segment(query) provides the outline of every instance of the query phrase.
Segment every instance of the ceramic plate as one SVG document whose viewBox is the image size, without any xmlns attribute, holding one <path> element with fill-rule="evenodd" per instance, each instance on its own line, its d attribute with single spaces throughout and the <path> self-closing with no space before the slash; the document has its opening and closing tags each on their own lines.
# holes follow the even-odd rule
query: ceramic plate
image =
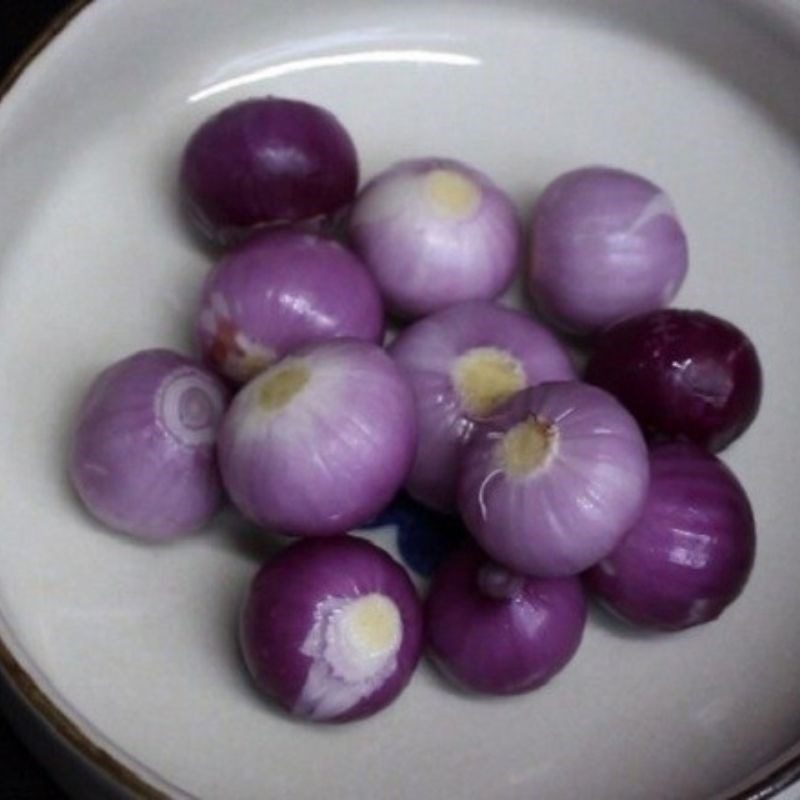
<svg viewBox="0 0 800 800">
<path fill-rule="evenodd" d="M 206 798 L 394 798 L 663 800 L 768 796 L 800 733 L 800 547 L 797 479 L 800 313 L 800 3 L 704 0 L 503 0 L 498 2 L 357 0 L 191 0 L 105 0 L 88 4 L 25 70 L 0 104 L 0 598 L 2 661 L 16 691 L 94 769 L 135 794 Z M 560 171 L 588 163 L 610 163 L 644 173 L 671 191 L 692 243 L 690 276 L 676 304 L 704 308 L 735 321 L 752 335 L 764 360 L 766 393 L 758 422 L 725 456 L 751 493 L 760 530 L 757 564 L 745 594 L 718 622 L 674 636 L 635 636 L 594 617 L 575 661 L 547 687 L 523 698 L 488 700 L 458 695 L 423 666 L 397 704 L 370 721 L 334 729 L 289 722 L 258 699 L 241 668 L 233 634 L 237 608 L 263 549 L 227 515 L 203 535 L 169 548 L 142 547 L 107 533 L 81 512 L 64 477 L 70 419 L 90 377 L 105 364 L 140 348 L 163 345 L 187 349 L 195 297 L 213 256 L 190 233 L 177 210 L 174 172 L 183 141 L 201 119 L 235 99 L 266 93 L 303 98 L 334 109 L 358 142 L 365 177 L 402 157 L 438 154 L 464 159 L 485 170 L 513 195 L 526 216 L 539 190 Z"/>
</svg>

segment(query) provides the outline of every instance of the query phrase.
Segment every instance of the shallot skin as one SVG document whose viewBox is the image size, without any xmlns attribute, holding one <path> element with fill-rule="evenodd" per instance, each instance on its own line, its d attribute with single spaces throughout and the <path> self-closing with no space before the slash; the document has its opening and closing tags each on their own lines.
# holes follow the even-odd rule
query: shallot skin
<svg viewBox="0 0 800 800">
<path fill-rule="evenodd" d="M 572 381 L 540 384 L 515 395 L 500 411 L 477 427 L 463 457 L 458 489 L 459 507 L 467 527 L 483 549 L 498 562 L 515 571 L 541 577 L 558 577 L 578 574 L 610 553 L 640 514 L 645 499 L 649 476 L 647 447 L 634 419 L 610 394 L 588 384 Z"/>
<path fill-rule="evenodd" d="M 586 369 L 586 380 L 614 394 L 636 418 L 649 438 L 655 440 L 678 439 L 692 441 L 714 452 L 722 450 L 739 437 L 753 422 L 760 407 L 763 381 L 760 360 L 753 342 L 733 323 L 701 310 L 666 309 L 630 318 L 611 328 L 598 338 Z"/>
<path fill-rule="evenodd" d="M 339 338 L 297 349 L 247 384 L 235 397 L 221 427 L 218 448 L 222 479 L 232 501 L 243 514 L 260 526 L 299 536 L 332 535 L 357 528 L 375 517 L 393 498 L 408 475 L 416 447 L 416 421 L 412 394 L 406 378 L 386 353 L 375 344 L 348 338 Z"/>
<path fill-rule="evenodd" d="M 507 695 L 523 693 L 540 687 L 566 666 L 575 654 L 582 640 L 587 614 L 586 600 L 579 580 L 574 577 L 542 579 L 510 573 L 492 562 L 474 545 L 468 544 L 449 556 L 436 572 L 426 602 L 426 637 L 437 665 L 447 677 L 468 690 L 491 694 Z"/>
<path fill-rule="evenodd" d="M 106 368 L 93 383 L 81 405 L 74 430 L 69 467 L 71 482 L 88 510 L 110 528 L 143 540 L 165 541 L 198 529 L 212 517 L 224 500 L 215 454 L 217 431 L 229 399 L 229 392 L 219 379 L 197 362 L 169 350 L 156 349 L 138 352 Z"/>
<path fill-rule="evenodd" d="M 714 620 L 738 597 L 747 582 L 755 559 L 756 533 L 753 512 L 745 491 L 731 470 L 716 457 L 689 443 L 669 443 L 653 447 L 650 459 L 651 484 L 642 514 L 614 551 L 585 575 L 586 585 L 611 612 L 636 625 L 669 631 L 680 630 Z"/>
<path fill-rule="evenodd" d="M 354 254 L 332 239 L 294 229 L 278 229 L 255 234 L 227 254 L 211 271 L 204 284 L 196 328 L 196 337 L 205 361 L 211 367 L 235 383 L 244 383 L 294 349 L 333 338 L 350 337 L 381 343 L 384 331 L 383 305 L 373 278 Z"/>
<path fill-rule="evenodd" d="M 531 230 L 531 252 L 528 273 L 529 290 L 541 312 L 558 326 L 573 334 L 592 335 L 629 316 L 663 307 L 671 301 L 682 284 L 688 268 L 687 238 L 670 199 L 662 189 L 643 177 L 617 168 L 595 166 L 573 170 L 557 178 L 545 190 L 535 205 Z"/>
<path fill-rule="evenodd" d="M 414 392 L 417 411 L 418 441 L 416 458 L 407 482 L 407 489 L 417 500 L 439 511 L 454 512 L 456 508 L 459 462 L 464 448 L 472 436 L 476 425 L 485 415 L 490 414 L 502 396 L 492 397 L 486 388 L 490 385 L 486 377 L 476 373 L 472 387 L 489 402 L 485 408 L 472 408 L 459 383 L 459 367 L 472 357 L 495 359 L 495 363 L 513 371 L 505 375 L 513 379 L 503 393 L 544 382 L 576 379 L 576 373 L 568 352 L 548 329 L 522 312 L 486 301 L 475 300 L 456 304 L 421 319 L 402 330 L 389 348 L 389 352 L 408 378 Z"/>
<path fill-rule="evenodd" d="M 344 536 L 321 539 L 306 539 L 291 545 L 261 567 L 248 590 L 240 621 L 240 642 L 246 665 L 257 687 L 292 714 L 314 721 L 337 723 L 368 717 L 389 705 L 406 688 L 420 657 L 423 639 L 423 620 L 420 600 L 404 569 L 383 551 L 365 540 Z M 348 629 L 346 615 L 362 604 L 361 626 Z"/>
<path fill-rule="evenodd" d="M 223 109 L 203 122 L 194 132 L 186 144 L 180 168 L 180 187 L 191 217 L 203 232 L 220 243 L 229 244 L 257 227 L 270 224 L 301 221 L 333 213 L 347 206 L 354 198 L 358 183 L 358 158 L 353 141 L 341 122 L 328 110 L 304 101 L 273 97 L 257 97 L 238 102 Z"/>
<path fill-rule="evenodd" d="M 510 284 L 519 258 L 521 231 L 516 211 L 510 199 L 487 175 L 464 163 L 451 158 L 429 157 L 401 161 L 370 180 L 360 193 L 352 209 L 348 229 L 351 244 L 373 273 L 389 310 L 400 318 L 415 319 L 458 302 L 498 297 Z"/>
</svg>

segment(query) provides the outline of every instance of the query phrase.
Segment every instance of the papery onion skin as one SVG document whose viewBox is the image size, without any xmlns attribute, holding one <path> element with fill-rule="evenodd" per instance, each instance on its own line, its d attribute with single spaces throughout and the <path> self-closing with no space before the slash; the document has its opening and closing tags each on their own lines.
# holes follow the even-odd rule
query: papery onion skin
<svg viewBox="0 0 800 800">
<path fill-rule="evenodd" d="M 688 264 L 687 238 L 670 199 L 663 190 L 643 177 L 619 169 L 598 166 L 581 168 L 564 174 L 550 184 L 538 200 L 534 210 L 531 236 L 532 246 L 528 277 L 530 292 L 542 313 L 564 330 L 579 335 L 594 334 L 626 317 L 666 306 L 678 291 L 686 275 Z"/>
<path fill-rule="evenodd" d="M 474 299 L 491 299 L 501 294 L 511 282 L 520 252 L 520 226 L 512 201 L 486 175 L 459 161 L 443 158 L 421 158 L 401 161 L 371 180 L 359 195 L 352 209 L 348 230 L 352 245 L 373 273 L 390 311 L 401 317 L 416 318 L 458 302 Z"/>
<path fill-rule="evenodd" d="M 270 230 L 253 236 L 223 258 L 208 276 L 203 289 L 196 333 L 205 362 L 232 381 L 243 383 L 297 347 L 337 337 L 352 337 L 380 343 L 384 332 L 383 305 L 375 282 L 358 258 L 336 241 L 313 234 L 291 230 Z"/>
<path fill-rule="evenodd" d="M 585 597 L 578 577 L 534 578 L 513 574 L 495 564 L 473 545 L 468 545 L 449 556 L 435 574 L 425 605 L 426 639 L 438 666 L 455 683 L 472 691 L 500 695 L 517 694 L 538 688 L 560 671 L 574 656 L 582 639 L 587 613 Z"/>
<path fill-rule="evenodd" d="M 280 222 L 296 222 L 334 213 L 348 205 L 354 198 L 358 183 L 358 161 L 354 144 L 348 132 L 331 112 L 319 106 L 300 100 L 267 97 L 247 99 L 227 107 L 205 121 L 190 137 L 183 154 L 180 177 L 183 195 L 192 218 L 207 235 L 221 243 L 229 243 L 255 227 Z"/>
<path fill-rule="evenodd" d="M 613 393 L 636 417 L 646 434 L 653 439 L 686 439 L 717 453 L 739 437 L 755 419 L 761 402 L 762 370 L 756 348 L 744 332 L 728 321 L 699 310 L 668 309 L 627 319 L 599 336 L 586 368 L 586 380 Z"/>
<path fill-rule="evenodd" d="M 327 535 L 354 529 L 369 521 L 390 502 L 408 475 L 416 447 L 416 425 L 412 392 L 403 374 L 379 346 L 354 339 L 338 339 L 299 349 L 251 381 L 236 396 L 220 430 L 219 455 L 223 481 L 233 502 L 245 515 L 262 526 L 297 535 Z M 264 398 L 273 403 L 277 397 L 278 407 L 266 408 Z"/>
<path fill-rule="evenodd" d="M 680 630 L 714 620 L 738 597 L 747 581 L 755 559 L 756 541 L 754 517 L 747 495 L 733 472 L 714 456 L 689 443 L 669 443 L 654 447 L 651 454 L 651 483 L 643 513 L 615 550 L 585 575 L 586 584 L 608 609 L 633 624 L 668 631 Z"/>
<path fill-rule="evenodd" d="M 227 389 L 217 377 L 192 360 L 168 350 L 157 349 L 138 352 L 106 368 L 93 383 L 81 405 L 75 425 L 69 463 L 69 476 L 84 505 L 95 517 L 113 529 L 139 539 L 166 541 L 196 530 L 206 523 L 222 504 L 223 494 L 215 458 L 216 434 L 229 398 Z"/>
<path fill-rule="evenodd" d="M 459 507 L 466 525 L 480 546 L 495 560 L 517 572 L 543 577 L 576 575 L 610 553 L 633 523 L 642 509 L 648 484 L 648 452 L 635 420 L 611 395 L 595 387 L 577 382 L 544 383 L 515 395 L 495 416 L 478 426 L 463 456 L 459 484 Z M 529 467 L 533 458 L 539 466 Z"/>
<path fill-rule="evenodd" d="M 406 687 L 418 662 L 422 646 L 423 626 L 421 603 L 404 569 L 387 554 L 365 540 L 342 536 L 296 542 L 262 566 L 249 587 L 241 618 L 240 641 L 245 662 L 257 686 L 291 713 L 318 722 L 344 722 L 370 716 L 390 704 Z M 369 663 L 364 665 L 365 675 L 353 678 L 336 673 L 336 634 L 343 635 L 336 618 L 350 601 L 377 595 L 395 606 L 400 627 L 398 642 L 375 657 L 371 676 Z M 327 625 L 327 641 L 323 628 Z"/>
<path fill-rule="evenodd" d="M 414 391 L 417 411 L 418 445 L 416 459 L 407 483 L 408 492 L 422 503 L 446 513 L 455 511 L 459 461 L 463 448 L 472 435 L 476 420 L 483 418 L 472 414 L 465 409 L 453 380 L 453 370 L 458 358 L 479 348 L 495 348 L 517 358 L 525 378 L 519 388 L 543 382 L 574 379 L 576 374 L 568 353 L 551 332 L 523 313 L 484 301 L 471 301 L 451 306 L 414 323 L 403 330 L 389 348 L 391 355 L 407 376 Z"/>
</svg>

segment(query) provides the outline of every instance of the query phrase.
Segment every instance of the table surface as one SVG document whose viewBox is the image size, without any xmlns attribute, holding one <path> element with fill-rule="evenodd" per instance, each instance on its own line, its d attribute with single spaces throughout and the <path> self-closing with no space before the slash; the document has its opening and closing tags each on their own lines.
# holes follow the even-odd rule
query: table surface
<svg viewBox="0 0 800 800">
<path fill-rule="evenodd" d="M 66 797 L 50 779 L 45 771 L 17 738 L 4 719 L 0 716 L 0 800 L 62 800 Z M 23 51 L 52 17 L 69 5 L 68 0 L 0 0 L 0 74 L 4 74 Z"/>
</svg>

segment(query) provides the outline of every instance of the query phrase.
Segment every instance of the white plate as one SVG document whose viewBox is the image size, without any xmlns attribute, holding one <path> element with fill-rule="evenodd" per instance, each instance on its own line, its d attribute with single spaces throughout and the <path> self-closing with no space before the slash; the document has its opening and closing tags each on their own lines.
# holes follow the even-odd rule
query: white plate
<svg viewBox="0 0 800 800">
<path fill-rule="evenodd" d="M 800 547 L 797 479 L 800 313 L 800 8 L 797 3 L 677 0 L 393 2 L 389 0 L 160 0 L 105 0 L 88 5 L 31 65 L 0 105 L 0 600 L 6 669 L 14 657 L 45 694 L 24 696 L 53 719 L 53 703 L 87 761 L 108 772 L 118 762 L 155 790 L 204 798 L 396 798 L 666 800 L 725 796 L 796 744 L 800 719 Z M 586 163 L 611 163 L 645 173 L 671 191 L 688 229 L 692 255 L 690 277 L 677 302 L 729 317 L 753 335 L 767 373 L 763 410 L 752 430 L 725 455 L 752 494 L 760 535 L 756 568 L 744 596 L 716 623 L 674 636 L 630 636 L 593 618 L 576 660 L 551 685 L 525 698 L 485 700 L 456 695 L 424 667 L 392 709 L 364 723 L 333 729 L 289 722 L 260 701 L 245 678 L 235 647 L 234 618 L 243 589 L 257 565 L 260 548 L 221 521 L 213 531 L 178 546 L 147 549 L 106 533 L 80 511 L 65 480 L 64 457 L 70 420 L 88 380 L 101 366 L 136 349 L 155 345 L 188 346 L 189 316 L 211 256 L 186 229 L 176 210 L 175 166 L 183 141 L 200 119 L 236 98 L 265 93 L 299 97 L 330 106 L 350 129 L 361 152 L 365 176 L 401 157 L 442 153 L 476 163 L 510 191 L 526 215 L 538 190 L 560 171 Z M 87 741 L 103 748 L 110 759 L 88 750 Z"/>
</svg>

